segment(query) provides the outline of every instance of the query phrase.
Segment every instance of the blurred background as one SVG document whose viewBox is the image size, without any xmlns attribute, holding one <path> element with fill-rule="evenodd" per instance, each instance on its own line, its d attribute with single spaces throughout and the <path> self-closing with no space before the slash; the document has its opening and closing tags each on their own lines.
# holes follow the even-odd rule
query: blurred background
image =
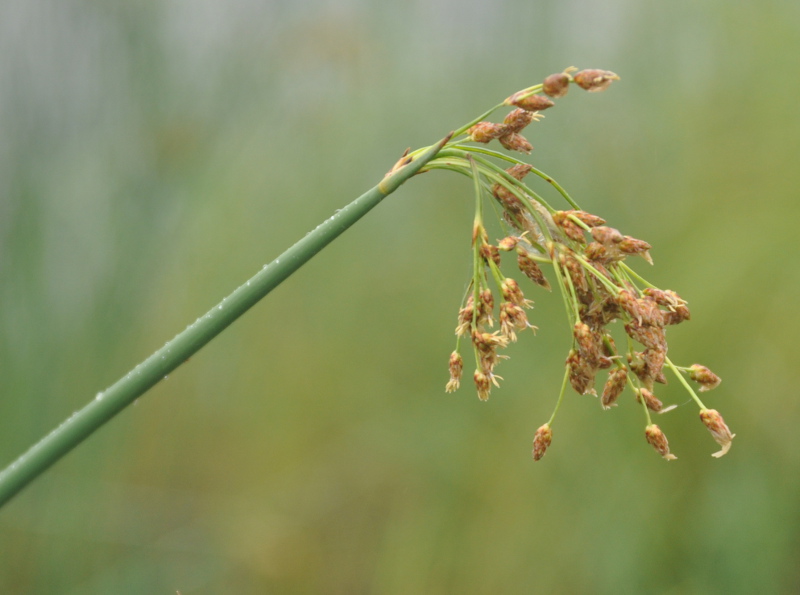
<svg viewBox="0 0 800 595">
<path fill-rule="evenodd" d="M 6 0 L 0 1 L 0 462 L 4 466 L 329 215 L 377 182 L 405 148 L 427 145 L 514 92 L 570 65 L 615 70 L 623 79 L 601 95 L 572 90 L 528 135 L 535 147 L 531 162 L 562 182 L 583 207 L 654 246 L 655 267 L 634 263 L 654 284 L 677 290 L 692 305 L 693 321 L 670 331 L 670 356 L 681 364 L 705 363 L 724 379 L 705 401 L 722 412 L 737 437 L 727 457 L 711 459 L 717 447 L 675 380 L 658 394 L 680 408 L 658 420 L 680 460 L 667 464 L 644 442 L 642 413 L 627 392 L 619 408 L 603 413 L 595 400 L 569 393 L 554 426 L 554 443 L 540 464 L 531 461 L 531 438 L 553 409 L 570 340 L 559 297 L 526 285 L 539 333 L 512 346 L 498 371 L 507 381 L 482 404 L 468 381 L 456 394 L 444 393 L 457 311 L 470 271 L 471 182 L 441 171 L 413 179 L 203 350 L 0 510 L 0 593 L 388 593 L 800 593 L 800 492 L 797 235 L 800 139 L 797 98 L 800 4 L 787 0 L 644 3 L 631 0 L 454 2 L 203 0 L 94 1 Z"/>
</svg>

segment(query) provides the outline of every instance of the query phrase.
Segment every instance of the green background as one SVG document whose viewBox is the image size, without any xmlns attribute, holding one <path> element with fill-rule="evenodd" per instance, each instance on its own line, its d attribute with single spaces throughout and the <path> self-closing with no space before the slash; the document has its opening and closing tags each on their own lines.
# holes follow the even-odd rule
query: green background
<svg viewBox="0 0 800 595">
<path fill-rule="evenodd" d="M 531 436 L 553 409 L 570 340 L 559 297 L 525 285 L 540 333 L 523 337 L 497 371 L 507 380 L 482 404 L 468 381 L 455 395 L 443 392 L 459 302 L 470 274 L 471 183 L 439 171 L 412 180 L 217 339 L 0 510 L 0 593 L 394 593 L 800 593 L 800 489 L 797 241 L 800 129 L 797 105 L 800 5 L 792 1 L 736 2 L 522 1 L 339 2 L 6 0 L 0 4 L 0 464 L 6 464 L 324 219 L 378 181 L 406 147 L 426 146 L 511 93 L 569 65 L 612 69 L 623 78 L 602 95 L 573 90 L 530 131 L 534 164 L 559 179 L 583 207 L 652 246 L 656 267 L 634 263 L 654 284 L 678 291 L 692 306 L 693 321 L 670 331 L 670 356 L 680 364 L 706 363 L 724 379 L 705 401 L 722 412 L 737 437 L 727 457 L 711 459 L 715 445 L 675 380 L 658 395 L 681 407 L 658 420 L 680 460 L 667 464 L 644 442 L 642 413 L 627 392 L 619 408 L 604 413 L 593 399 L 569 393 L 554 427 L 554 443 L 540 464 L 530 458 Z"/>
</svg>

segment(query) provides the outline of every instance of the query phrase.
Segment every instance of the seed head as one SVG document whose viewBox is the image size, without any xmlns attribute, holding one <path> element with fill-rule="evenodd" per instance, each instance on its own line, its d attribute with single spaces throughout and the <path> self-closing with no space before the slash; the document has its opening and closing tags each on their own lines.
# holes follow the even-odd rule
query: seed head
<svg viewBox="0 0 800 595">
<path fill-rule="evenodd" d="M 467 133 L 472 141 L 482 143 L 487 143 L 507 133 L 507 130 L 505 124 L 498 124 L 486 121 L 483 121 L 476 124 L 467 130 Z"/>
<path fill-rule="evenodd" d="M 573 211 L 556 211 L 552 216 L 554 221 L 565 233 L 569 238 L 580 243 L 586 243 L 583 229 L 576 224 L 568 215 Z"/>
<path fill-rule="evenodd" d="M 650 380 L 650 387 L 653 381 L 663 384 L 667 383 L 666 377 L 663 372 L 663 368 L 666 357 L 666 352 L 659 349 L 651 349 L 647 348 L 642 353 L 642 357 L 644 361 L 646 373 L 646 377 Z"/>
<path fill-rule="evenodd" d="M 623 236 L 619 231 L 614 228 L 603 226 L 598 226 L 591 229 L 591 234 L 594 240 L 607 247 L 619 243 L 623 240 Z"/>
<path fill-rule="evenodd" d="M 593 365 L 597 363 L 601 356 L 598 338 L 588 325 L 582 322 L 579 322 L 574 325 L 573 331 L 573 335 L 580 354 L 586 361 Z"/>
<path fill-rule="evenodd" d="M 562 253 L 560 256 L 560 261 L 568 273 L 574 287 L 579 296 L 589 294 L 589 288 L 583 268 L 579 262 L 572 256 L 568 253 Z"/>
<path fill-rule="evenodd" d="M 634 296 L 632 292 L 626 289 L 622 289 L 615 297 L 616 304 L 633 319 L 641 323 L 642 321 L 642 314 L 640 311 L 640 307 L 638 299 Z"/>
<path fill-rule="evenodd" d="M 501 292 L 505 300 L 524 308 L 531 307 L 533 302 L 529 300 L 525 299 L 524 295 L 517 282 L 512 278 L 505 278 L 501 284 Z"/>
<path fill-rule="evenodd" d="M 521 213 L 524 209 L 522 201 L 510 190 L 503 184 L 498 183 L 492 184 L 492 194 L 501 204 L 503 208 L 513 213 Z"/>
<path fill-rule="evenodd" d="M 715 441 L 721 446 L 721 450 L 711 455 L 717 458 L 721 457 L 728 452 L 735 434 L 732 434 L 718 411 L 711 409 L 704 409 L 700 411 L 700 418 L 703 423 L 711 433 Z"/>
<path fill-rule="evenodd" d="M 584 254 L 588 260 L 599 263 L 606 264 L 614 261 L 610 251 L 604 246 L 597 242 L 590 242 L 584 250 Z"/>
<path fill-rule="evenodd" d="M 505 170 L 506 172 L 514 178 L 520 181 L 532 170 L 532 166 L 528 164 L 523 163 L 521 164 L 516 164 L 509 168 Z"/>
<path fill-rule="evenodd" d="M 684 303 L 674 307 L 672 310 L 665 311 L 663 314 L 664 324 L 667 325 L 671 325 L 678 324 L 691 318 L 691 314 L 687 305 Z"/>
<path fill-rule="evenodd" d="M 633 352 L 627 354 L 628 367 L 637 377 L 644 386 L 652 389 L 654 379 L 649 374 L 647 365 L 642 352 Z"/>
<path fill-rule="evenodd" d="M 506 348 L 510 340 L 502 334 L 496 331 L 492 333 L 482 332 L 475 330 L 472 334 L 472 341 L 479 352 L 487 352 L 494 351 L 497 347 Z"/>
<path fill-rule="evenodd" d="M 614 80 L 619 80 L 619 76 L 610 71 L 594 69 L 587 69 L 579 72 L 574 75 L 574 81 L 582 88 L 590 92 L 597 92 L 605 90 Z"/>
<path fill-rule="evenodd" d="M 479 301 L 477 313 L 475 313 L 475 324 L 479 326 L 482 325 L 493 326 L 493 319 L 492 315 L 493 305 L 493 296 L 490 290 L 486 289 L 479 294 Z M 456 329 L 456 335 L 461 336 L 468 334 L 473 327 L 474 302 L 472 294 L 470 295 L 465 306 L 459 310 L 458 319 L 458 325 Z"/>
<path fill-rule="evenodd" d="M 717 387 L 721 382 L 721 378 L 716 375 L 708 367 L 698 364 L 694 364 L 688 369 L 690 378 L 701 385 L 699 391 L 703 392 L 711 390 Z"/>
<path fill-rule="evenodd" d="M 478 313 L 478 324 L 486 324 L 489 326 L 493 326 L 492 314 L 494 303 L 494 299 L 492 291 L 487 288 L 480 292 L 479 295 L 480 305 Z"/>
<path fill-rule="evenodd" d="M 541 111 L 553 106 L 554 102 L 546 96 L 533 94 L 535 95 L 526 95 L 522 92 L 517 92 L 506 100 L 505 104 L 513 105 L 531 112 Z"/>
<path fill-rule="evenodd" d="M 552 431 L 549 424 L 544 424 L 537 429 L 533 442 L 533 447 L 532 454 L 534 461 L 539 461 L 544 455 L 552 440 Z"/>
<path fill-rule="evenodd" d="M 642 388 L 638 391 L 637 400 L 640 404 L 643 400 L 648 409 L 649 409 L 655 412 L 660 412 L 663 408 L 663 404 L 651 391 L 646 388 Z"/>
<path fill-rule="evenodd" d="M 502 146 L 508 150 L 512 151 L 516 151 L 528 154 L 533 150 L 533 146 L 529 143 L 525 137 L 517 133 L 511 133 L 499 137 L 499 140 Z"/>
<path fill-rule="evenodd" d="M 508 252 L 514 249 L 517 245 L 521 238 L 517 236 L 508 236 L 498 241 L 497 246 L 499 250 L 504 252 Z"/>
<path fill-rule="evenodd" d="M 487 243 L 483 243 L 480 247 L 479 250 L 481 257 L 488 263 L 491 259 L 496 265 L 500 266 L 500 257 L 498 247 Z"/>
<path fill-rule="evenodd" d="M 507 133 L 517 133 L 521 131 L 532 122 L 536 120 L 538 115 L 533 112 L 518 108 L 509 113 L 504 119 L 503 123 L 506 127 Z"/>
<path fill-rule="evenodd" d="M 596 373 L 596 368 L 590 364 L 581 356 L 579 352 L 573 349 L 570 352 L 566 361 L 570 383 L 573 389 L 580 395 L 591 394 L 596 396 L 596 392 L 593 385 Z"/>
<path fill-rule="evenodd" d="M 616 401 L 623 391 L 627 380 L 627 369 L 623 367 L 618 367 L 609 373 L 608 379 L 604 387 L 601 399 L 601 405 L 604 409 L 608 409 L 616 405 Z"/>
<path fill-rule="evenodd" d="M 550 97 L 555 98 L 559 98 L 565 96 L 568 92 L 571 79 L 570 75 L 565 72 L 549 75 L 543 82 L 543 92 Z"/>
<path fill-rule="evenodd" d="M 600 328 L 619 318 L 620 311 L 618 306 L 614 300 L 609 296 L 601 298 L 595 299 L 584 312 L 581 313 L 581 319 L 594 328 Z M 610 356 L 615 355 L 615 353 L 605 353 Z M 606 336 L 611 340 L 610 336 Z"/>
<path fill-rule="evenodd" d="M 646 288 L 643 293 L 652 298 L 658 304 L 673 310 L 682 305 L 686 305 L 687 302 L 680 297 L 676 292 L 669 290 L 662 290 L 655 288 Z"/>
<path fill-rule="evenodd" d="M 512 342 L 517 341 L 516 330 L 524 330 L 530 328 L 536 329 L 529 323 L 525 311 L 519 306 L 510 302 L 502 302 L 500 306 L 500 316 L 501 334 L 505 336 Z"/>
<path fill-rule="evenodd" d="M 455 351 L 451 355 L 449 361 L 449 365 L 450 379 L 446 386 L 446 392 L 453 392 L 459 388 L 463 369 L 463 360 L 459 352 Z"/>
<path fill-rule="evenodd" d="M 552 289 L 551 288 L 550 284 L 536 261 L 531 258 L 526 250 L 518 245 L 517 249 L 518 257 L 517 261 L 520 271 L 536 284 L 548 290 Z"/>
<path fill-rule="evenodd" d="M 597 216 L 587 212 L 580 210 L 573 210 L 566 213 L 573 215 L 589 227 L 596 227 L 601 226 L 605 224 L 605 220 Z"/>
<path fill-rule="evenodd" d="M 653 326 L 664 326 L 663 314 L 654 300 L 648 297 L 636 299 L 637 303 L 639 315 L 639 319 L 643 324 Z"/>
<path fill-rule="evenodd" d="M 473 376 L 478 394 L 480 400 L 484 401 L 488 400 L 492 382 L 491 381 L 490 375 L 476 369 Z"/>
<path fill-rule="evenodd" d="M 663 328 L 655 326 L 645 325 L 639 323 L 634 320 L 625 325 L 625 331 L 630 337 L 648 348 L 664 351 L 668 348 Z"/>
<path fill-rule="evenodd" d="M 628 236 L 624 236 L 622 240 L 617 245 L 618 249 L 625 254 L 640 254 L 650 265 L 654 264 L 648 250 L 651 250 L 651 245 L 644 241 Z"/>
<path fill-rule="evenodd" d="M 657 425 L 651 424 L 646 427 L 645 434 L 648 443 L 666 460 L 674 460 L 678 458 L 670 453 L 668 441 L 665 435 Z"/>
</svg>

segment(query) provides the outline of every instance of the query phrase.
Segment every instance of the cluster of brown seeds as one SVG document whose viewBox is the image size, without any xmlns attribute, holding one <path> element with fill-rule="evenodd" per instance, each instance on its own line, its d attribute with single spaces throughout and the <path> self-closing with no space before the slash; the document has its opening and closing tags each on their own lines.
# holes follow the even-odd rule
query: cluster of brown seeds
<svg viewBox="0 0 800 595">
<path fill-rule="evenodd" d="M 479 197 L 472 237 L 474 267 L 465 302 L 458 313 L 457 338 L 469 337 L 476 363 L 473 378 L 480 400 L 488 400 L 491 388 L 500 384 L 494 369 L 503 356 L 497 352 L 517 340 L 519 331 L 536 328 L 529 322 L 527 312 L 532 306 L 517 281 L 501 272 L 501 253 L 515 252 L 518 271 L 538 286 L 551 289 L 541 265 L 551 266 L 573 324 L 572 346 L 566 360 L 565 378 L 577 393 L 597 396 L 596 379 L 601 373 L 606 374 L 599 400 L 603 410 L 614 407 L 627 386 L 646 413 L 645 438 L 667 461 L 675 458 L 661 429 L 650 420 L 651 413 L 664 413 L 675 406 L 665 408 L 656 394 L 656 384 L 667 384 L 666 369 L 675 373 L 700 407 L 700 418 L 722 448 L 715 456 L 726 454 L 734 437 L 717 411 L 706 408 L 683 376 L 698 384 L 700 393 L 716 387 L 721 379 L 699 363 L 684 369 L 669 361 L 666 328 L 691 319 L 687 302 L 674 291 L 659 289 L 643 280 L 625 261 L 631 256 L 639 256 L 652 265 L 651 245 L 606 225 L 606 220 L 576 207 L 571 199 L 554 181 L 529 165 L 509 157 L 513 165 L 502 171 L 465 152 L 464 166 L 453 160 L 450 165 L 482 180 L 476 187 Z M 516 107 L 499 123 L 480 121 L 466 129 L 467 139 L 481 144 L 496 140 L 507 149 L 528 154 L 533 148 L 521 131 L 541 117 L 539 111 L 553 107 L 555 98 L 563 97 L 573 83 L 588 91 L 602 91 L 620 77 L 606 70 L 568 70 L 547 77 L 543 83 L 513 94 L 503 104 Z M 502 218 L 510 233 L 494 245 L 489 243 L 480 207 L 484 187 L 502 209 Z M 555 186 L 574 208 L 556 211 L 523 182 L 531 170 Z M 553 417 L 538 429 L 534 437 L 533 458 L 539 461 L 551 443 Z M 450 356 L 450 379 L 445 389 L 450 393 L 458 388 L 465 364 L 458 347 Z M 617 348 L 611 327 L 623 327 L 626 346 Z M 501 298 L 495 315 L 495 294 Z M 499 330 L 492 329 L 499 319 Z"/>
</svg>

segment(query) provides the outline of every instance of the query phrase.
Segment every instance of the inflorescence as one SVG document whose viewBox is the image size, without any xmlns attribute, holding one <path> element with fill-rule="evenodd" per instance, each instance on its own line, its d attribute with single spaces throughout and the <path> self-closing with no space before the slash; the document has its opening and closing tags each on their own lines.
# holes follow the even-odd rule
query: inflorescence
<svg viewBox="0 0 800 595">
<path fill-rule="evenodd" d="M 461 340 L 470 342 L 475 363 L 473 378 L 479 399 L 486 400 L 502 378 L 494 372 L 500 360 L 508 356 L 498 354 L 526 330 L 536 331 L 526 313 L 533 306 L 518 282 L 501 271 L 501 253 L 515 253 L 518 270 L 536 285 L 548 290 L 552 287 L 542 267 L 551 267 L 555 286 L 561 291 L 572 330 L 572 346 L 566 359 L 564 380 L 551 419 L 537 430 L 533 441 L 533 459 L 540 460 L 552 441 L 552 424 L 562 401 L 568 381 L 576 393 L 598 396 L 595 387 L 598 373 L 606 377 L 599 399 L 602 409 L 613 408 L 627 386 L 642 407 L 646 419 L 645 438 L 665 460 L 675 460 L 663 431 L 651 419 L 651 412 L 664 413 L 676 406 L 664 407 L 656 395 L 655 384 L 667 384 L 666 370 L 674 374 L 700 408 L 700 418 L 722 449 L 712 455 L 718 458 L 728 452 L 733 436 L 718 411 L 706 407 L 686 378 L 697 384 L 700 392 L 718 387 L 721 379 L 703 365 L 677 366 L 669 359 L 665 328 L 691 319 L 687 302 L 674 291 L 659 289 L 637 274 L 626 262 L 629 256 L 639 256 L 652 265 L 650 244 L 606 225 L 606 220 L 582 210 L 552 177 L 515 157 L 481 146 L 496 140 L 507 150 L 529 154 L 533 148 L 521 132 L 568 92 L 571 83 L 591 92 L 601 91 L 620 78 L 610 71 L 569 69 L 547 77 L 542 83 L 517 92 L 469 124 L 454 132 L 450 141 L 423 170 L 448 169 L 471 177 L 475 188 L 475 216 L 472 232 L 472 275 L 458 316 L 456 348 L 449 359 L 450 378 L 445 389 L 450 393 L 459 388 L 464 367 Z M 492 197 L 500 207 L 507 236 L 492 245 L 483 221 L 483 204 L 486 197 Z M 556 210 L 523 181 L 531 173 L 549 182 L 569 205 L 568 210 Z M 627 345 L 618 348 L 608 327 L 618 319 L 624 327 Z M 505 106 L 514 107 L 499 124 L 485 120 L 492 112 Z M 404 155 L 393 170 L 407 163 L 425 149 Z M 503 170 L 494 159 L 511 165 Z"/>
</svg>

